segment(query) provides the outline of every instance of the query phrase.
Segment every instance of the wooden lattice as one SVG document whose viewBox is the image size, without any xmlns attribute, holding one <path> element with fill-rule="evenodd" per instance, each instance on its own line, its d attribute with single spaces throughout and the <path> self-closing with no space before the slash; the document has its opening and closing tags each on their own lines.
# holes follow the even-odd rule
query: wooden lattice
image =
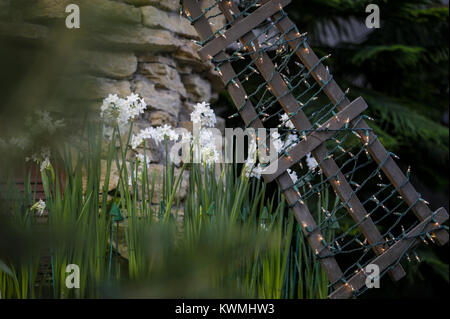
<svg viewBox="0 0 450 319">
<path fill-rule="evenodd" d="M 448 214 L 442 207 L 433 213 L 391 156 L 377 138 L 361 115 L 368 106 L 363 99 L 359 98 L 351 102 L 335 81 L 326 67 L 304 40 L 304 37 L 283 10 L 290 0 L 262 0 L 255 4 L 251 13 L 242 13 L 235 1 L 217 1 L 216 5 L 229 23 L 222 30 L 214 31 L 207 17 L 208 10 L 212 8 L 202 9 L 201 1 L 193 0 L 183 0 L 183 9 L 197 31 L 202 41 L 198 53 L 204 60 L 213 62 L 220 61 L 220 74 L 242 118 L 247 125 L 256 129 L 265 127 L 249 97 L 252 92 L 246 92 L 226 53 L 227 47 L 239 41 L 247 51 L 258 71 L 268 85 L 270 91 L 286 114 L 292 115 L 291 120 L 297 130 L 309 133 L 289 151 L 289 156 L 281 156 L 276 163 L 272 163 L 276 168 L 275 173 L 263 174 L 266 182 L 276 181 L 282 190 L 312 248 L 320 257 L 320 262 L 328 277 L 333 290 L 328 298 L 348 298 L 364 287 L 367 275 L 362 268 L 350 276 L 342 271 L 330 248 L 323 240 L 324 236 L 303 199 L 287 170 L 291 168 L 309 153 L 316 159 L 322 172 L 372 250 L 374 255 L 369 262 L 378 265 L 381 271 L 387 271 L 391 278 L 396 281 L 406 275 L 399 261 L 407 251 L 427 235 L 432 234 L 432 239 L 442 246 L 448 242 L 448 232 L 440 226 L 448 219 Z M 358 197 L 333 157 L 329 157 L 326 142 L 337 131 L 348 126 L 356 132 L 366 132 L 366 134 L 356 134 L 367 151 L 394 188 L 418 219 L 418 224 L 410 229 L 398 240 L 389 241 L 383 237 L 363 203 Z M 327 119 L 318 129 L 310 130 L 314 125 L 300 107 L 299 100 L 290 89 L 284 75 L 279 72 L 276 65 L 266 51 L 262 50 L 255 30 L 269 19 L 284 39 L 283 45 L 288 45 L 308 72 L 338 111 Z"/>
</svg>

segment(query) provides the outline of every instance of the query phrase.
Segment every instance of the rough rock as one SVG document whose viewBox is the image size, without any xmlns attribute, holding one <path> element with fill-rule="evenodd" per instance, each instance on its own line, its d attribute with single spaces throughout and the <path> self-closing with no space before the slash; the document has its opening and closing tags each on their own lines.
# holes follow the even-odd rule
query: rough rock
<svg viewBox="0 0 450 319">
<path fill-rule="evenodd" d="M 165 10 L 172 11 L 178 11 L 180 6 L 179 4 L 179 0 L 122 0 L 127 3 L 132 4 L 138 6 L 144 6 L 153 5 Z"/>
<path fill-rule="evenodd" d="M 192 103 L 187 101 L 183 103 L 183 106 L 180 111 L 179 117 L 179 121 L 182 122 L 190 122 L 191 120 L 190 115 L 194 110 L 194 103 Z"/>
<path fill-rule="evenodd" d="M 211 84 L 212 86 L 213 91 L 218 92 L 220 92 L 224 90 L 225 88 L 223 81 L 221 77 L 212 64 L 210 69 L 209 72 L 205 72 L 205 76 Z"/>
<path fill-rule="evenodd" d="M 164 90 L 157 90 L 154 83 L 147 79 L 139 75 L 133 82 L 134 89 L 135 93 L 139 94 L 146 102 L 149 110 L 158 110 L 166 112 L 178 119 L 178 114 L 180 110 L 181 106 L 180 96 L 177 92 Z"/>
<path fill-rule="evenodd" d="M 123 81 L 114 80 L 106 78 L 97 77 L 93 76 L 84 76 L 71 79 L 65 79 L 63 82 L 63 87 L 68 91 L 67 93 L 73 96 L 78 99 L 95 100 L 101 100 L 108 96 L 108 95 L 112 93 L 117 94 L 120 96 L 125 97 L 131 94 L 130 82 L 122 80 Z"/>
<path fill-rule="evenodd" d="M 25 10 L 25 18 L 31 20 L 54 19 L 61 19 L 66 17 L 65 8 L 70 4 L 76 2 L 71 2 L 71 0 L 36 0 L 29 3 Z"/>
<path fill-rule="evenodd" d="M 141 23 L 142 19 L 141 13 L 139 9 L 127 4 L 108 0 L 35 0 L 29 4 L 25 13 L 25 18 L 33 20 L 62 19 L 67 17 L 65 10 L 68 4 L 77 4 L 80 8 L 80 12 L 84 12 L 88 15 L 84 17 L 90 22 L 95 20 L 95 23 L 107 21 L 112 21 L 120 23 L 127 23 L 136 24 Z"/>
<path fill-rule="evenodd" d="M 168 31 L 162 30 L 152 29 L 140 26 L 114 25 L 116 26 L 104 27 L 99 26 L 99 27 L 87 30 L 86 38 L 91 41 L 97 43 L 110 44 L 116 47 L 128 50 L 143 50 L 157 52 L 174 52 L 183 44 Z"/>
<path fill-rule="evenodd" d="M 143 75 L 150 80 L 155 83 L 156 88 L 161 89 L 166 89 L 168 90 L 177 91 L 181 96 L 186 97 L 187 95 L 185 88 L 178 73 L 176 69 L 168 65 L 160 63 L 141 63 L 139 66 L 139 73 Z"/>
<path fill-rule="evenodd" d="M 210 69 L 211 65 L 209 62 L 204 62 L 200 57 L 197 52 L 198 48 L 199 48 L 197 44 L 192 41 L 185 40 L 181 40 L 184 45 L 180 46 L 173 56 L 176 61 L 181 65 L 186 65 L 191 66 L 198 72 L 202 72 Z"/>
<path fill-rule="evenodd" d="M 165 64 L 172 67 L 176 68 L 176 65 L 173 59 L 170 58 L 162 55 L 156 55 L 152 53 L 143 52 L 138 55 L 138 62 L 141 63 L 158 63 Z"/>
<path fill-rule="evenodd" d="M 143 18 L 143 24 L 148 27 L 153 28 L 161 28 L 183 36 L 190 38 L 198 38 L 197 32 L 191 25 L 189 21 L 185 18 L 176 13 L 168 12 L 163 11 L 155 7 L 151 6 L 147 6 L 145 7 L 141 7 Z"/>
<path fill-rule="evenodd" d="M 188 95 L 192 101 L 196 102 L 200 102 L 209 101 L 211 97 L 211 84 L 206 80 L 201 77 L 197 74 L 193 74 L 191 75 L 186 75 L 182 76 L 182 80 L 188 93 Z"/>
<path fill-rule="evenodd" d="M 135 73 L 137 69 L 137 57 L 132 53 L 127 52 L 91 51 L 84 51 L 79 55 L 82 65 L 94 74 L 109 77 L 115 79 L 120 79 L 129 77 Z"/>
<path fill-rule="evenodd" d="M 157 126 L 161 126 L 167 124 L 173 127 L 177 127 L 177 118 L 165 112 L 161 111 L 153 111 L 148 114 L 148 119 L 152 125 Z"/>
</svg>

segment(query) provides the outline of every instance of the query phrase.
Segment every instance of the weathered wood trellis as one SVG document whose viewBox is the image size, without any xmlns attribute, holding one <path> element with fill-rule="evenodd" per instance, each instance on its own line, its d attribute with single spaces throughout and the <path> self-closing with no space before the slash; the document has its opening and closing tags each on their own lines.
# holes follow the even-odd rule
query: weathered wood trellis
<svg viewBox="0 0 450 319">
<path fill-rule="evenodd" d="M 247 93 L 240 79 L 243 72 L 236 73 L 232 63 L 238 58 L 249 58 L 256 67 L 253 71 L 260 75 L 267 85 L 266 89 L 271 95 L 271 105 L 278 103 L 293 123 L 295 132 L 303 132 L 303 138 L 268 167 L 263 175 L 266 182 L 277 181 L 293 211 L 312 248 L 316 253 L 327 275 L 333 290 L 328 298 L 350 298 L 364 287 L 367 275 L 361 265 L 363 257 L 366 265 L 370 263 L 378 265 L 381 271 L 388 273 L 395 282 L 406 275 L 399 261 L 417 243 L 427 237 L 441 245 L 448 243 L 448 233 L 442 225 L 448 218 L 448 214 L 442 207 L 433 213 L 405 175 L 369 127 L 361 113 L 368 107 L 361 97 L 351 102 L 335 81 L 329 71 L 308 45 L 305 34 L 301 34 L 283 9 L 291 0 L 276 0 L 242 1 L 244 11 L 233 1 L 219 1 L 203 10 L 200 1 L 194 0 L 182 0 L 183 9 L 201 38 L 199 53 L 202 58 L 215 64 L 242 118 L 248 127 L 264 128 L 263 119 L 269 115 L 263 113 L 271 107 L 261 107 L 252 103 L 252 91 Z M 378 165 L 377 174 L 383 172 L 391 184 L 381 186 L 393 188 L 391 195 L 381 203 L 373 194 L 372 198 L 377 204 L 375 209 L 382 208 L 387 211 L 385 204 L 394 194 L 398 194 L 407 208 L 401 219 L 411 210 L 419 220 L 410 228 L 397 238 L 387 239 L 381 232 L 372 218 L 376 214 L 368 210 L 368 203 L 355 194 L 361 189 L 360 185 L 354 191 L 349 176 L 353 174 L 343 172 L 343 165 L 339 165 L 328 148 L 327 141 L 334 139 L 341 150 L 341 144 L 336 137 L 336 133 L 348 131 L 356 135 L 368 157 Z M 288 171 L 311 152 L 326 180 L 340 200 L 341 206 L 353 220 L 365 240 L 366 244 L 356 238 L 365 251 L 358 261 L 355 272 L 342 271 L 336 257 L 342 251 L 337 240 L 332 244 L 325 242 L 322 224 L 317 222 L 304 201 L 305 195 L 300 192 Z M 304 70 L 302 81 L 307 82 L 308 77 L 314 79 L 318 92 L 323 92 L 328 98 L 336 111 L 319 124 L 310 122 L 314 116 L 305 114 L 304 105 L 294 93 L 293 85 L 270 54 L 274 49 L 290 52 L 286 60 L 295 55 L 301 63 L 297 64 Z M 228 24 L 214 32 L 207 15 L 214 9 L 226 18 Z M 248 52 L 245 57 L 240 53 L 227 54 L 227 47 L 238 42 Z M 278 30 L 277 40 L 273 39 L 276 44 L 266 42 L 261 35 L 265 32 L 265 39 L 271 38 L 267 31 L 259 31 L 264 27 Z M 367 260 L 366 250 L 371 250 L 375 254 Z M 326 187 L 324 182 L 315 188 Z"/>
</svg>

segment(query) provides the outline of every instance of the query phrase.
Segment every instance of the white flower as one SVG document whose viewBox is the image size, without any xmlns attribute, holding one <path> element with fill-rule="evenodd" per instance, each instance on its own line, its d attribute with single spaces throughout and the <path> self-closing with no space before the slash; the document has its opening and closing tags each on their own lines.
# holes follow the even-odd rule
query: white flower
<svg viewBox="0 0 450 319">
<path fill-rule="evenodd" d="M 136 160 L 138 164 L 138 167 L 144 166 L 144 163 L 148 168 L 150 164 L 150 159 L 149 157 L 145 157 L 144 154 L 137 154 L 136 156 Z"/>
<path fill-rule="evenodd" d="M 119 130 L 119 135 L 126 131 L 126 128 L 129 122 L 137 117 L 144 112 L 147 106 L 144 100 L 139 97 L 139 95 L 133 93 L 125 99 L 120 98 L 115 94 L 111 94 L 106 98 L 103 101 L 100 115 L 104 122 L 105 127 L 104 132 L 106 137 L 111 138 L 113 130 L 110 127 L 117 125 Z"/>
<path fill-rule="evenodd" d="M 273 145 L 273 146 L 277 152 L 278 153 L 282 151 L 284 144 L 280 138 L 280 134 L 278 132 L 274 132 L 271 134 L 271 138 Z"/>
<path fill-rule="evenodd" d="M 179 138 L 179 134 L 170 126 L 166 124 L 166 125 L 155 128 L 151 127 L 143 129 L 137 134 L 133 135 L 131 139 L 131 147 L 135 150 L 142 144 L 144 140 L 149 139 L 153 139 L 157 143 L 164 141 L 165 137 L 172 141 L 177 141 Z"/>
<path fill-rule="evenodd" d="M 307 156 L 306 161 L 307 165 L 310 170 L 314 170 L 317 166 L 318 168 L 318 163 L 315 158 L 311 156 L 311 153 L 308 153 Z"/>
<path fill-rule="evenodd" d="M 131 141 L 131 145 L 133 149 L 137 149 L 143 142 L 146 139 L 155 139 L 156 141 L 156 129 L 152 127 L 142 129 L 139 133 L 132 136 Z"/>
<path fill-rule="evenodd" d="M 293 123 L 288 115 L 289 114 L 283 113 L 285 114 L 281 115 L 281 119 L 282 125 L 283 125 L 287 128 L 291 129 L 295 129 L 295 127 Z"/>
<path fill-rule="evenodd" d="M 181 136 L 181 142 L 184 143 L 190 143 L 192 140 L 192 134 L 189 132 L 183 132 Z"/>
<path fill-rule="evenodd" d="M 263 171 L 261 164 L 259 164 L 256 166 L 254 166 L 255 163 L 251 161 L 247 161 L 245 165 L 245 173 L 246 177 L 250 178 L 254 177 L 258 179 L 260 179 Z"/>
<path fill-rule="evenodd" d="M 296 184 L 298 180 L 298 177 L 295 171 L 290 170 L 292 169 L 287 169 L 287 171 L 291 178 L 294 184 Z"/>
<path fill-rule="evenodd" d="M 215 146 L 211 145 L 205 145 L 207 146 L 203 146 L 201 150 L 202 154 L 202 158 L 205 163 L 208 164 L 212 164 L 218 162 L 220 158 L 219 154 Z"/>
<path fill-rule="evenodd" d="M 46 159 L 50 159 L 51 155 L 51 152 L 49 148 L 47 147 L 43 147 L 42 149 L 41 147 L 40 153 L 34 153 L 30 156 L 32 157 L 26 157 L 26 160 L 27 162 L 31 160 L 36 163 L 38 164 L 42 162 Z"/>
<path fill-rule="evenodd" d="M 31 208 L 31 212 L 32 211 L 36 210 L 39 216 L 42 216 L 46 207 L 46 203 L 41 198 L 39 201 L 34 204 Z"/>
<path fill-rule="evenodd" d="M 130 119 L 133 119 L 140 115 L 144 113 L 147 106 L 147 105 L 144 100 L 145 99 L 140 98 L 138 94 L 133 93 L 129 96 L 128 96 L 126 100 L 128 108 L 128 113 L 130 117 Z"/>
<path fill-rule="evenodd" d="M 169 140 L 173 141 L 177 141 L 179 138 L 179 134 L 176 133 L 175 130 L 172 129 L 172 127 L 166 124 L 166 125 L 157 128 L 157 130 L 160 130 L 160 133 L 163 139 L 167 137 Z"/>
<path fill-rule="evenodd" d="M 286 142 L 285 140 L 284 147 L 282 148 L 287 148 L 285 149 L 289 150 L 295 146 L 298 143 L 299 139 L 298 135 L 294 134 L 289 134 L 287 137 Z"/>
<path fill-rule="evenodd" d="M 205 102 L 201 103 L 199 103 L 194 106 L 194 110 L 191 114 L 191 121 L 192 121 L 194 125 L 200 125 L 200 127 L 214 127 L 217 121 L 214 111 L 210 108 L 210 104 Z"/>
<path fill-rule="evenodd" d="M 212 131 L 206 128 L 202 128 L 199 133 L 195 135 L 194 142 L 195 147 L 194 151 L 198 161 L 198 156 L 200 156 L 202 161 L 207 164 L 212 164 L 218 162 L 220 159 L 220 154 L 216 146 L 215 141 L 215 137 Z"/>
<path fill-rule="evenodd" d="M 49 158 L 45 158 L 42 162 L 40 168 L 40 170 L 41 172 L 45 170 L 50 168 L 51 166 L 50 160 Z"/>
</svg>

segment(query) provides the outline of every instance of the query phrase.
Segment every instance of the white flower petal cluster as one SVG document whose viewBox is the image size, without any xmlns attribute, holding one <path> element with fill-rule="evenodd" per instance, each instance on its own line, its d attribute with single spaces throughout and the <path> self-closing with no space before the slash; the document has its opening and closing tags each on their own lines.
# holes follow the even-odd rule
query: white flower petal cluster
<svg viewBox="0 0 450 319">
<path fill-rule="evenodd" d="M 136 162 L 138 163 L 138 167 L 148 166 L 146 167 L 148 168 L 150 164 L 150 159 L 149 157 L 145 157 L 144 154 L 140 154 L 140 153 L 136 155 Z"/>
<path fill-rule="evenodd" d="M 50 168 L 51 166 L 50 160 L 49 158 L 45 158 L 42 162 L 40 168 L 40 170 L 41 172 L 45 170 Z"/>
<path fill-rule="evenodd" d="M 39 201 L 34 204 L 31 208 L 31 211 L 36 211 L 40 217 L 41 216 L 42 216 L 46 207 L 46 203 L 41 198 Z"/>
<path fill-rule="evenodd" d="M 292 148 L 299 142 L 299 138 L 297 134 L 291 133 L 289 132 L 286 137 L 284 143 L 282 147 L 282 149 L 289 150 Z M 296 129 L 288 114 L 284 113 L 281 117 L 280 122 L 281 120 L 281 125 L 288 129 L 288 130 L 292 130 Z"/>
<path fill-rule="evenodd" d="M 284 113 L 285 114 L 281 115 L 281 119 L 282 125 L 286 127 L 287 128 L 291 129 L 295 129 L 295 127 L 288 114 Z"/>
<path fill-rule="evenodd" d="M 309 169 L 312 170 L 316 169 L 318 167 L 318 163 L 314 157 L 312 157 L 311 153 L 308 153 L 306 158 L 306 162 Z"/>
<path fill-rule="evenodd" d="M 207 127 L 214 127 L 217 121 L 214 111 L 210 108 L 210 104 L 205 102 L 201 103 L 199 103 L 194 106 L 194 110 L 191 114 L 191 122 L 192 120 L 194 126 L 196 125 L 202 127 L 200 128 Z"/>
<path fill-rule="evenodd" d="M 260 179 L 263 171 L 261 164 L 256 164 L 258 157 L 257 148 L 257 144 L 255 139 L 252 139 L 252 141 L 249 146 L 249 152 L 248 157 L 245 163 L 244 168 L 245 176 L 248 178 L 256 177 L 254 178 Z"/>
<path fill-rule="evenodd" d="M 281 137 L 279 133 L 278 132 L 274 132 L 272 133 L 271 134 L 271 141 L 274 148 L 277 152 L 278 153 L 279 153 L 283 150 L 284 144 L 280 137 Z"/>
<path fill-rule="evenodd" d="M 188 132 L 183 132 L 181 136 L 181 142 L 184 143 L 188 143 L 190 144 L 192 140 L 193 136 L 192 138 L 192 133 Z"/>
<path fill-rule="evenodd" d="M 256 177 L 254 178 L 260 179 L 263 171 L 261 164 L 253 165 L 256 163 L 252 163 L 247 161 L 244 167 L 246 177 L 249 178 Z"/>
<path fill-rule="evenodd" d="M 298 177 L 296 172 L 291 170 L 292 169 L 287 169 L 287 171 L 291 178 L 294 184 L 296 184 L 298 181 Z"/>
<path fill-rule="evenodd" d="M 120 135 L 124 133 L 129 122 L 145 112 L 147 106 L 144 100 L 134 93 L 124 99 L 115 94 L 111 94 L 106 98 L 103 101 L 100 115 L 104 122 L 105 128 L 105 136 L 111 139 L 114 125 L 118 125 Z"/>
<path fill-rule="evenodd" d="M 41 149 L 39 153 L 33 153 L 30 157 L 26 157 L 25 159 L 28 163 L 28 161 L 32 161 L 38 164 L 40 164 L 40 170 L 42 171 L 48 168 L 50 168 L 51 164 L 50 162 L 51 154 L 50 148 L 46 147 L 41 148 Z"/>
<path fill-rule="evenodd" d="M 176 141 L 179 139 L 179 135 L 171 126 L 166 124 L 167 125 L 156 127 L 151 127 L 143 129 L 137 134 L 133 135 L 131 139 L 131 146 L 134 150 L 141 146 L 144 141 L 148 139 L 152 139 L 157 143 L 161 143 L 166 138 L 171 141 Z"/>
<path fill-rule="evenodd" d="M 194 156 L 197 156 L 196 161 L 200 160 L 205 163 L 209 165 L 215 163 L 217 163 L 220 159 L 220 154 L 217 148 L 215 141 L 215 137 L 213 133 L 210 129 L 206 128 L 202 128 L 194 137 Z"/>
<path fill-rule="evenodd" d="M 290 150 L 291 149 L 299 142 L 299 138 L 297 134 L 289 134 L 287 137 L 285 142 L 283 148 L 286 148 L 286 150 Z"/>
</svg>

